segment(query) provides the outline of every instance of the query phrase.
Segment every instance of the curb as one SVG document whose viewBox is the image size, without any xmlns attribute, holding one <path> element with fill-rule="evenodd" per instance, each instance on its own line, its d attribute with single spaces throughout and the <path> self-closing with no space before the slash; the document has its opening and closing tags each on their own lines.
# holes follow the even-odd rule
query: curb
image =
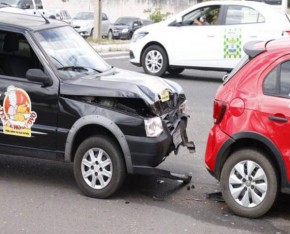
<svg viewBox="0 0 290 234">
<path fill-rule="evenodd" d="M 103 44 L 91 44 L 94 49 L 98 52 L 100 53 L 109 52 L 125 51 L 129 51 L 130 44 L 105 44 L 107 45 Z"/>
</svg>

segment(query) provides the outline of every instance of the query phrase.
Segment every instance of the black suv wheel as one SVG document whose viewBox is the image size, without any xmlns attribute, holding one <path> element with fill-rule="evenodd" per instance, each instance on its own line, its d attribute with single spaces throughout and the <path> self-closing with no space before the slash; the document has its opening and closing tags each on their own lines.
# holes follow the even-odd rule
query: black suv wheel
<svg viewBox="0 0 290 234">
<path fill-rule="evenodd" d="M 125 177 L 125 169 L 123 159 L 119 149 L 116 145 L 110 138 L 102 136 L 95 136 L 87 139 L 80 145 L 76 153 L 76 156 L 74 162 L 74 173 L 76 181 L 79 187 L 83 193 L 91 197 L 100 198 L 105 198 L 110 196 L 119 189 L 123 182 Z"/>
</svg>

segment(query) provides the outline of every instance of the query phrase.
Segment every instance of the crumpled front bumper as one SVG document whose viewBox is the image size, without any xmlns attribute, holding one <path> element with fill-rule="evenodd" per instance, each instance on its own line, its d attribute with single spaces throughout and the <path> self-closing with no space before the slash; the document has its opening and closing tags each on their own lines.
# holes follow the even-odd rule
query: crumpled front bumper
<svg viewBox="0 0 290 234">
<path fill-rule="evenodd" d="M 133 168 L 135 167 L 134 173 L 139 167 L 155 167 L 161 163 L 171 152 L 175 152 L 176 155 L 180 146 L 184 146 L 188 148 L 190 152 L 194 152 L 195 146 L 193 142 L 189 141 L 186 133 L 187 119 L 181 118 L 177 121 L 175 121 L 173 127 L 172 125 L 170 130 L 167 123 L 163 121 L 164 132 L 159 136 L 154 138 L 145 137 L 127 136 L 126 135 L 126 139 L 130 148 Z"/>
</svg>

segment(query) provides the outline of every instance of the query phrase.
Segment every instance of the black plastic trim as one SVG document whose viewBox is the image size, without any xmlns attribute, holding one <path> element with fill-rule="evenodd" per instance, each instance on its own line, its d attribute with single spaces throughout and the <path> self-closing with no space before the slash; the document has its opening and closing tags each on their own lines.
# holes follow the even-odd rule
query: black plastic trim
<svg viewBox="0 0 290 234">
<path fill-rule="evenodd" d="M 245 139 L 251 139 L 256 140 L 268 146 L 268 147 L 272 152 L 275 157 L 279 167 L 279 171 L 281 175 L 281 191 L 285 193 L 290 193 L 290 184 L 287 178 L 287 173 L 282 155 L 277 147 L 271 140 L 260 134 L 255 132 L 240 132 L 236 134 L 235 134 L 228 140 L 224 143 L 217 154 L 215 168 L 214 175 L 218 180 L 220 177 L 220 169 L 222 165 L 223 160 L 223 156 L 228 149 L 238 140 Z"/>
</svg>

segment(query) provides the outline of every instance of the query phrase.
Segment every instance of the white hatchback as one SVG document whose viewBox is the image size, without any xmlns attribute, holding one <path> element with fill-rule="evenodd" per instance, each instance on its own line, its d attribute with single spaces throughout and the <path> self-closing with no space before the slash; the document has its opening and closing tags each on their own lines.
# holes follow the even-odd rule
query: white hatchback
<svg viewBox="0 0 290 234">
<path fill-rule="evenodd" d="M 130 48 L 130 62 L 135 65 L 142 66 L 145 72 L 152 75 L 161 76 L 168 72 L 172 74 L 178 74 L 187 68 L 192 68 L 206 70 L 229 71 L 233 69 L 243 55 L 243 46 L 245 42 L 252 40 L 262 40 L 278 38 L 282 36 L 284 31 L 290 28 L 289 17 L 284 13 L 275 11 L 268 4 L 249 1 L 211 1 L 198 4 L 162 22 L 144 27 L 135 31 Z"/>
</svg>

